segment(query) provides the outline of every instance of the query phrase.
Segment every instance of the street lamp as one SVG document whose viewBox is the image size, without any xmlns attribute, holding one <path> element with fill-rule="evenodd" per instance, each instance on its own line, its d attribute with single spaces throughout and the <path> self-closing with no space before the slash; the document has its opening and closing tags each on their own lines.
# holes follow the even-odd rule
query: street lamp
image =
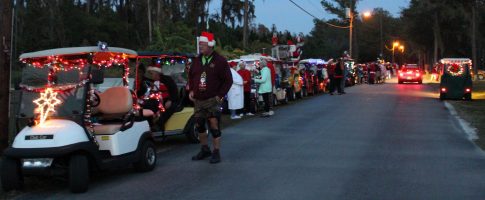
<svg viewBox="0 0 485 200">
<path fill-rule="evenodd" d="M 404 53 L 405 48 L 406 47 L 398 42 L 399 41 L 394 41 L 392 44 L 392 63 L 395 63 L 395 50 L 397 49 L 401 51 L 401 53 Z"/>
<path fill-rule="evenodd" d="M 354 13 L 351 7 L 350 8 L 346 8 L 346 14 L 349 20 L 349 53 L 349 57 L 352 58 L 352 52 L 353 44 L 352 46 L 353 36 L 353 26 L 354 16 L 355 18 Z M 370 12 L 366 12 L 365 14 L 364 12 L 364 17 L 370 17 L 371 15 L 371 13 Z M 350 5 L 352 4 L 352 0 L 351 0 L 351 4 Z"/>
<path fill-rule="evenodd" d="M 382 17 L 382 13 L 380 13 L 379 16 L 380 35 L 380 55 L 382 58 L 383 54 L 383 46 L 384 48 L 383 41 L 383 30 Z M 363 13 L 363 17 L 365 18 L 369 18 L 372 17 L 372 12 L 368 11 L 367 11 Z"/>
</svg>

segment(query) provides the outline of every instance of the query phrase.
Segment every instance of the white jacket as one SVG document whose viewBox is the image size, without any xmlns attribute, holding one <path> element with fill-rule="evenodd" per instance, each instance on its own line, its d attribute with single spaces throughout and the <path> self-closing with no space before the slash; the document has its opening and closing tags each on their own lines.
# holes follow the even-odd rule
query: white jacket
<svg viewBox="0 0 485 200">
<path fill-rule="evenodd" d="M 232 77 L 233 79 L 233 83 L 228 93 L 227 92 L 228 103 L 228 107 L 231 111 L 232 110 L 240 109 L 244 107 L 244 94 L 243 89 L 244 91 L 243 84 L 243 80 L 241 76 L 235 70 L 231 68 Z"/>
</svg>

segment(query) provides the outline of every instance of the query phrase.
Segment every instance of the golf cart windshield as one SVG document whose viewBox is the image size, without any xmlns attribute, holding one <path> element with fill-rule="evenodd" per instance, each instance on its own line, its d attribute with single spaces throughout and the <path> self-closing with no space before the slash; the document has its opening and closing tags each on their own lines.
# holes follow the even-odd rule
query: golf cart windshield
<svg viewBox="0 0 485 200">
<path fill-rule="evenodd" d="M 163 74 L 171 77 L 175 82 L 178 86 L 185 86 L 187 82 L 188 75 L 186 71 L 185 70 L 185 64 L 177 63 L 176 63 L 172 65 L 163 65 L 162 70 Z"/>
<path fill-rule="evenodd" d="M 22 89 L 22 93 L 19 116 L 22 118 L 31 118 L 47 109 L 50 103 L 54 106 L 53 111 L 49 115 L 50 117 L 61 118 L 71 117 L 74 115 L 82 115 L 85 103 L 85 85 L 89 67 L 75 68 L 64 71 L 57 71 L 49 76 L 49 67 L 35 67 L 27 65 L 22 72 L 22 79 L 20 85 Z M 54 93 L 47 92 L 48 89 Z M 40 105 L 45 105 L 42 109 Z"/>
</svg>

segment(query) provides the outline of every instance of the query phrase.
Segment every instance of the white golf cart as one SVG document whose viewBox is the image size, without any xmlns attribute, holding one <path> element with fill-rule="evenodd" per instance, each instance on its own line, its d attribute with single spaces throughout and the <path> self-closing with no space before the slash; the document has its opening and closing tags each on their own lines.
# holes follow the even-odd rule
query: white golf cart
<svg viewBox="0 0 485 200">
<path fill-rule="evenodd" d="M 22 74 L 22 81 L 20 85 L 22 92 L 20 107 L 16 122 L 18 127 L 23 127 L 14 139 L 12 146 L 5 150 L 2 162 L 1 175 L 2 188 L 6 191 L 23 188 L 23 177 L 27 175 L 67 175 L 70 191 L 76 193 L 87 191 L 90 173 L 94 171 L 103 170 L 113 167 L 121 167 L 133 164 L 137 171 L 151 171 L 156 165 L 156 149 L 151 136 L 148 122 L 141 116 L 137 116 L 137 105 L 129 88 L 129 59 L 136 59 L 137 53 L 131 50 L 100 45 L 92 47 L 61 48 L 22 54 L 19 60 L 25 64 Z M 103 71 L 118 68 L 121 73 L 117 76 L 122 85 L 108 88 L 100 93 L 95 91 L 97 84 L 101 84 L 104 79 Z"/>
</svg>

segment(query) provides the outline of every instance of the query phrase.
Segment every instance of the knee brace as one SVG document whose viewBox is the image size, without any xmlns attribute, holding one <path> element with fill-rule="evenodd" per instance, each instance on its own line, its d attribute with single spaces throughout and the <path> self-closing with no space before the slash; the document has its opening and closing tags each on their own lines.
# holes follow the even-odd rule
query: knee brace
<svg viewBox="0 0 485 200">
<path fill-rule="evenodd" d="M 210 129 L 210 133 L 211 133 L 213 138 L 215 139 L 221 137 L 221 131 L 218 129 Z"/>
<path fill-rule="evenodd" d="M 205 123 L 206 124 L 204 119 L 202 118 L 196 118 L 195 122 L 196 124 L 195 123 L 195 128 L 198 133 L 205 133 L 207 131 L 206 127 Z"/>
</svg>

